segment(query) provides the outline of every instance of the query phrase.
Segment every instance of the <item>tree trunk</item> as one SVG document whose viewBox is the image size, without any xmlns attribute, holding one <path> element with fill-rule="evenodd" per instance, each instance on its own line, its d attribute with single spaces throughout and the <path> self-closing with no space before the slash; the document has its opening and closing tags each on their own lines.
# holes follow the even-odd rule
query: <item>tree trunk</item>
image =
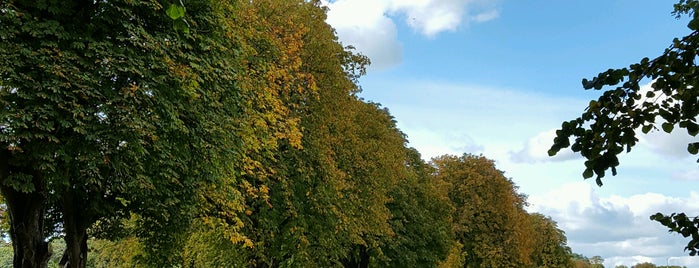
<svg viewBox="0 0 699 268">
<path fill-rule="evenodd" d="M 39 174 L 22 170 L 18 170 L 9 164 L 9 160 L 12 155 L 6 149 L 0 152 L 0 190 L 5 198 L 10 220 L 10 239 L 11 237 L 14 252 L 13 263 L 14 268 L 45 268 L 51 255 L 49 248 L 44 236 L 44 221 L 46 200 L 44 184 L 42 178 Z M 20 172 L 32 175 L 32 179 L 35 189 L 33 192 L 26 193 L 19 191 L 5 183 L 7 177 L 15 172 Z"/>
<path fill-rule="evenodd" d="M 370 258 L 368 250 L 366 246 L 361 246 L 359 256 L 359 263 L 358 267 L 362 268 L 366 268 L 369 266 L 369 262 Z"/>
<path fill-rule="evenodd" d="M 359 247 L 358 245 L 358 250 L 357 255 L 352 254 L 349 258 L 342 262 L 342 263 L 344 267 L 361 268 L 367 268 L 369 265 L 370 258 L 368 250 L 366 246 L 360 245 Z"/>
<path fill-rule="evenodd" d="M 65 239 L 66 244 L 66 248 L 61 259 L 59 263 L 60 267 L 67 268 L 75 268 L 77 267 L 82 268 L 86 267 L 87 253 L 87 236 L 85 232 L 82 234 L 73 234 L 69 235 L 67 233 Z"/>
<path fill-rule="evenodd" d="M 69 189 L 65 189 L 62 198 L 62 207 L 65 237 L 66 248 L 60 262 L 60 266 L 66 268 L 82 268 L 86 267 L 87 254 L 88 250 L 87 245 L 87 227 L 91 217 L 88 215 L 81 215 L 80 212 L 87 214 L 81 207 L 80 201 L 75 199 L 74 193 Z"/>
</svg>

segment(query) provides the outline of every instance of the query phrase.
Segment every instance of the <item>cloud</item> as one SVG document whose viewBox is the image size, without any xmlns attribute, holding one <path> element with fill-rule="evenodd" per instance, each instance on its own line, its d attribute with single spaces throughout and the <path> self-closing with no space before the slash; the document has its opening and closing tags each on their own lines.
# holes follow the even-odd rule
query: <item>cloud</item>
<svg viewBox="0 0 699 268">
<path fill-rule="evenodd" d="M 485 12 L 475 15 L 472 19 L 473 21 L 478 22 L 486 22 L 495 19 L 499 17 L 499 12 L 496 10 L 491 10 L 486 12 Z"/>
<path fill-rule="evenodd" d="M 526 142 L 521 150 L 517 151 L 510 151 L 510 160 L 516 163 L 529 163 L 553 161 L 564 161 L 581 157 L 568 148 L 559 151 L 559 153 L 552 157 L 548 156 L 548 151 L 553 144 L 553 140 L 555 136 L 556 129 L 552 129 L 547 131 L 542 132 L 531 138 Z"/>
<path fill-rule="evenodd" d="M 463 132 L 449 132 L 444 134 L 427 130 L 418 130 L 412 132 L 408 138 L 410 142 L 411 146 L 416 146 L 421 153 L 421 154 L 427 161 L 431 158 L 446 154 L 457 155 L 461 155 L 465 153 L 476 154 L 481 154 L 484 149 L 483 145 L 479 144 L 469 135 Z"/>
<path fill-rule="evenodd" d="M 340 41 L 345 45 L 352 45 L 361 53 L 369 57 L 372 61 L 372 69 L 385 69 L 400 63 L 402 47 L 398 40 L 397 29 L 395 19 L 400 17 L 405 18 L 404 23 L 417 32 L 431 38 L 444 31 L 455 31 L 458 27 L 471 21 L 481 23 L 497 18 L 499 13 L 489 1 L 481 0 L 338 0 L 334 1 L 322 1 L 329 8 L 327 22 L 336 29 Z"/>
<path fill-rule="evenodd" d="M 512 151 L 521 149 L 523 142 L 545 129 L 551 129 L 565 119 L 582 110 L 586 102 L 576 99 L 553 96 L 504 88 L 479 86 L 480 85 L 446 83 L 438 81 L 408 80 L 400 80 L 370 86 L 366 88 L 389 88 L 400 89 L 400 92 L 389 90 L 363 91 L 362 97 L 378 101 L 390 108 L 391 114 L 395 116 L 399 128 L 407 134 L 411 145 L 420 151 L 425 158 L 446 154 L 460 154 L 465 153 L 482 154 L 499 162 L 504 161 L 510 162 Z M 538 151 L 538 159 L 548 159 L 547 152 L 549 146 L 544 144 L 553 138 L 540 137 L 524 151 Z M 557 159 L 567 157 L 563 150 Z"/>
<path fill-rule="evenodd" d="M 401 61 L 402 47 L 397 40 L 397 31 L 396 26 L 392 19 L 386 16 L 386 12 L 388 3 L 385 1 L 361 0 L 341 0 L 331 3 L 326 3 L 329 9 L 326 22 L 335 28 L 341 42 L 345 45 L 350 45 L 355 47 L 357 51 L 369 57 L 372 62 L 371 68 L 380 69 L 384 69 L 399 64 Z"/>
<path fill-rule="evenodd" d="M 420 0 L 404 1 L 391 1 L 390 11 L 394 13 L 405 14 L 407 24 L 412 28 L 427 36 L 432 37 L 438 33 L 444 31 L 453 31 L 461 24 L 464 12 L 468 1 L 428 1 Z"/>
<path fill-rule="evenodd" d="M 678 128 L 668 134 L 661 130 L 659 131 L 653 131 L 647 134 L 639 136 L 639 145 L 643 145 L 649 147 L 654 152 L 661 155 L 676 158 L 684 158 L 691 156 L 687 150 L 687 146 L 689 143 L 696 142 L 697 138 L 688 135 L 684 129 L 680 129 Z M 658 125 L 665 121 L 659 120 Z"/>
<path fill-rule="evenodd" d="M 567 184 L 546 194 L 530 197 L 531 210 L 548 215 L 558 222 L 560 228 L 565 231 L 570 245 L 573 251 L 589 257 L 599 255 L 606 259 L 605 266 L 612 267 L 623 264 L 629 266 L 641 262 L 649 261 L 658 264 L 664 264 L 668 257 L 673 258 L 675 264 L 689 265 L 690 259 L 684 258 L 687 254 L 683 250 L 687 240 L 679 235 L 668 233 L 666 228 L 656 222 L 650 220 L 649 216 L 657 212 L 668 213 L 684 211 L 691 215 L 699 215 L 699 193 L 692 192 L 686 197 L 672 197 L 656 193 L 635 194 L 629 197 L 616 196 L 600 197 L 596 192 L 598 188 L 585 182 Z"/>
<path fill-rule="evenodd" d="M 675 179 L 686 181 L 699 181 L 699 169 L 695 168 L 694 169 L 682 171 L 683 172 L 678 172 L 674 173 L 672 177 Z"/>
<path fill-rule="evenodd" d="M 670 133 L 667 133 L 659 129 L 661 124 L 667 122 L 657 115 L 655 125 L 658 129 L 653 130 L 647 134 L 642 134 L 639 128 L 636 132 L 640 134 L 639 137 L 640 144 L 648 147 L 654 152 L 661 155 L 676 158 L 684 158 L 689 156 L 687 149 L 688 144 L 697 141 L 697 138 L 690 136 L 685 129 L 680 129 L 677 124 L 674 127 L 674 131 Z M 655 91 L 651 88 L 654 81 L 652 81 L 640 87 L 639 94 L 642 96 L 635 106 L 640 108 L 644 102 L 659 103 L 668 99 L 666 95 L 658 93 L 657 95 L 649 99 L 646 94 L 651 91 Z"/>
</svg>

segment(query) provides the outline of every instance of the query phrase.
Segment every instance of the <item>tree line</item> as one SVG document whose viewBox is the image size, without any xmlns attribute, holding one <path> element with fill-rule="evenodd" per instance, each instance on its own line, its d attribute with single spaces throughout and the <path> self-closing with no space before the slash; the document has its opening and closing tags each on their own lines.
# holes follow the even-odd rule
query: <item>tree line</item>
<svg viewBox="0 0 699 268">
<path fill-rule="evenodd" d="M 488 159 L 479 155 L 441 156 L 426 163 L 415 149 L 407 147 L 407 140 L 386 108 L 360 98 L 357 81 L 370 61 L 339 42 L 333 29 L 325 23 L 326 11 L 319 1 L 258 0 L 252 1 L 189 1 L 185 4 L 165 1 L 40 1 L 10 0 L 0 2 L 0 190 L 3 199 L 5 239 L 0 250 L 6 257 L 11 246 L 13 267 L 523 267 L 573 267 L 573 258 L 564 233 L 549 216 L 526 212 L 526 196 Z"/>
</svg>

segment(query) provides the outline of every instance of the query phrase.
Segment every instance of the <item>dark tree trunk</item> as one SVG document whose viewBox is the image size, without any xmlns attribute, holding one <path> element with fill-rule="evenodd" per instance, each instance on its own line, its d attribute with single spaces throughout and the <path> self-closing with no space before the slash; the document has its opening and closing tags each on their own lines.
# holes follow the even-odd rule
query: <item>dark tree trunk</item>
<svg viewBox="0 0 699 268">
<path fill-rule="evenodd" d="M 342 262 L 344 267 L 353 268 L 366 268 L 369 266 L 369 262 L 370 258 L 368 250 L 365 246 L 358 246 L 358 251 L 356 255 L 352 256 L 348 259 Z"/>
<path fill-rule="evenodd" d="M 365 246 L 361 246 L 360 248 L 359 257 L 359 263 L 358 267 L 363 268 L 368 268 L 369 264 L 369 260 L 370 258 L 368 250 Z"/>
<path fill-rule="evenodd" d="M 66 248 L 60 262 L 61 267 L 80 268 L 86 267 L 86 263 L 88 250 L 87 245 L 87 228 L 90 216 L 86 215 L 80 215 L 81 211 L 87 214 L 80 206 L 80 201 L 76 200 L 73 192 L 69 189 L 68 188 L 63 194 L 63 202 L 62 206 Z"/>
<path fill-rule="evenodd" d="M 64 268 L 75 268 L 77 267 L 82 268 L 86 267 L 87 254 L 88 250 L 87 245 L 87 237 L 86 232 L 82 234 L 66 235 L 65 239 L 66 243 L 66 248 L 60 261 L 59 265 Z"/>
<path fill-rule="evenodd" d="M 42 268 L 46 267 L 51 254 L 44 235 L 44 225 L 46 200 L 44 183 L 41 176 L 37 173 L 18 169 L 10 165 L 9 161 L 11 156 L 10 152 L 3 150 L 0 153 L 0 190 L 5 199 L 10 219 L 10 237 L 12 241 L 14 254 L 13 263 L 13 268 Z M 5 181 L 9 175 L 18 172 L 32 175 L 32 182 L 35 188 L 33 192 L 25 193 L 17 190 L 13 187 L 6 184 Z"/>
</svg>

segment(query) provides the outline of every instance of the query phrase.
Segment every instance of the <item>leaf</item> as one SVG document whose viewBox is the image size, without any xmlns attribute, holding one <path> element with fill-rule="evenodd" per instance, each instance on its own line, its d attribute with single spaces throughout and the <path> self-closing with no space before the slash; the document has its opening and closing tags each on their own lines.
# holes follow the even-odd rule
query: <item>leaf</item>
<svg viewBox="0 0 699 268">
<path fill-rule="evenodd" d="M 687 148 L 688 152 L 694 155 L 698 153 L 699 153 L 699 142 L 694 142 L 696 143 L 689 143 Z"/>
<path fill-rule="evenodd" d="M 686 123 L 686 127 L 688 134 L 692 136 L 697 136 L 695 135 L 699 134 L 699 125 L 691 121 Z"/>
<path fill-rule="evenodd" d="M 695 30 L 699 29 L 699 20 L 695 19 L 693 19 L 688 23 L 687 27 L 690 28 L 690 29 L 695 31 Z"/>
<path fill-rule="evenodd" d="M 656 221 L 660 221 L 664 216 L 663 214 L 658 212 L 658 213 L 655 214 L 650 216 L 650 220 Z"/>
<path fill-rule="evenodd" d="M 583 173 L 583 178 L 586 179 L 591 178 L 594 174 L 593 175 L 593 170 L 591 168 L 587 168 Z"/>
<path fill-rule="evenodd" d="M 674 127 L 674 124 L 673 124 L 666 122 L 662 124 L 662 129 L 667 133 L 671 133 Z"/>
<path fill-rule="evenodd" d="M 189 34 L 190 32 L 189 27 L 185 20 L 183 19 L 179 19 L 174 21 L 173 27 L 176 31 L 186 33 L 184 34 Z"/>
<path fill-rule="evenodd" d="M 176 20 L 180 18 L 184 17 L 186 11 L 185 7 L 177 4 L 172 3 L 174 4 L 170 4 L 166 11 L 166 13 L 172 20 Z"/>
<path fill-rule="evenodd" d="M 642 127 L 642 131 L 645 135 L 646 134 L 650 132 L 651 129 L 652 131 L 653 125 L 649 125 L 651 124 L 647 125 L 645 125 Z"/>
</svg>

